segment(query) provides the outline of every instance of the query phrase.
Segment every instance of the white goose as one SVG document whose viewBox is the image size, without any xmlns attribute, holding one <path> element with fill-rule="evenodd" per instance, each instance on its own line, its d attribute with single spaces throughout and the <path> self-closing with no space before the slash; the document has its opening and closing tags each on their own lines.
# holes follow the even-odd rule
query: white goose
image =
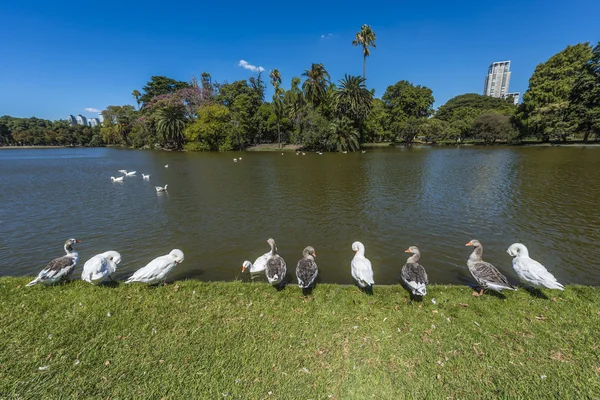
<svg viewBox="0 0 600 400">
<path fill-rule="evenodd" d="M 125 176 L 134 176 L 136 173 L 136 171 L 132 171 L 131 172 L 127 172 L 126 171 Z"/>
<path fill-rule="evenodd" d="M 121 262 L 121 254 L 115 251 L 108 251 L 103 253 L 96 255 L 91 258 L 84 264 L 81 279 L 94 285 L 98 285 L 107 279 L 112 280 L 111 276 L 116 272 L 117 265 Z"/>
<path fill-rule="evenodd" d="M 170 167 L 169 166 L 168 164 L 163 166 L 166 168 Z"/>
<path fill-rule="evenodd" d="M 374 283 L 374 279 L 373 274 L 371 263 L 364 255 L 365 251 L 365 246 L 360 242 L 357 241 L 352 244 L 352 250 L 356 253 L 351 263 L 351 272 L 353 277 L 361 288 L 370 289 Z"/>
<path fill-rule="evenodd" d="M 184 261 L 184 253 L 178 249 L 174 249 L 167 255 L 158 257 L 153 260 L 144 267 L 136 271 L 126 282 L 127 283 L 137 282 L 148 283 L 155 283 L 161 281 L 165 284 L 164 280 L 173 268 Z"/>
<path fill-rule="evenodd" d="M 558 282 L 554 276 L 539 262 L 530 258 L 527 247 L 520 243 L 514 243 L 507 249 L 507 253 L 511 256 L 514 257 L 512 263 L 515 271 L 521 280 L 531 284 L 536 287 L 543 287 L 553 289 L 564 290 L 564 286 Z"/>
<path fill-rule="evenodd" d="M 251 274 L 260 272 L 265 271 L 268 259 L 271 255 L 271 251 L 269 251 L 257 258 L 253 264 L 247 260 L 243 262 L 242 267 L 242 273 L 244 273 L 248 268 Z"/>
<path fill-rule="evenodd" d="M 69 279 L 74 270 L 78 260 L 78 253 L 74 251 L 72 246 L 76 243 L 80 243 L 80 240 L 74 239 L 68 239 L 64 245 L 64 249 L 67 255 L 56 258 L 49 262 L 47 266 L 41 271 L 35 279 L 25 286 L 32 286 L 41 283 L 46 285 L 50 285 L 60 281 Z"/>
<path fill-rule="evenodd" d="M 150 178 L 150 174 L 147 175 L 143 174 L 142 175 L 143 180 L 149 180 Z"/>
<path fill-rule="evenodd" d="M 168 185 L 167 184 L 163 187 L 155 186 L 156 192 L 166 192 L 167 190 Z"/>
<path fill-rule="evenodd" d="M 234 162 L 238 162 L 238 159 L 236 158 L 233 159 Z"/>
<path fill-rule="evenodd" d="M 127 174 L 127 170 L 121 169 L 122 170 L 119 170 L 117 171 L 123 174 Z"/>
<path fill-rule="evenodd" d="M 111 176 L 111 182 L 123 182 L 124 178 L 123 176 L 119 177 L 116 178 Z"/>
</svg>

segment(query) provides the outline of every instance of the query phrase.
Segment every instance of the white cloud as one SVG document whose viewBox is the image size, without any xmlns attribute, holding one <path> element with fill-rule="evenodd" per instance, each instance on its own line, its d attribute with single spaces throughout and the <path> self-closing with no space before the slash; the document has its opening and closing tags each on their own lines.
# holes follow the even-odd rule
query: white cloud
<svg viewBox="0 0 600 400">
<path fill-rule="evenodd" d="M 100 110 L 95 108 L 87 107 L 89 108 L 85 108 L 85 111 L 93 113 L 98 113 L 102 111 Z"/>
<path fill-rule="evenodd" d="M 250 64 L 246 61 L 245 60 L 241 60 L 238 62 L 238 66 L 243 67 L 241 68 L 247 69 L 253 72 L 263 72 L 266 70 L 261 66 L 257 66 L 259 67 Z"/>
<path fill-rule="evenodd" d="M 330 33 L 326 34 L 323 34 L 319 37 L 322 39 L 326 39 L 330 38 L 334 36 L 334 34 Z"/>
</svg>

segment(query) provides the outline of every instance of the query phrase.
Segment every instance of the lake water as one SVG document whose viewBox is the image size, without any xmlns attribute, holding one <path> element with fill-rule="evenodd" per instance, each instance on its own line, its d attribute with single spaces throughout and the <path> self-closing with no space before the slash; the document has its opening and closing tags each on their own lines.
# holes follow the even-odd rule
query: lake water
<svg viewBox="0 0 600 400">
<path fill-rule="evenodd" d="M 516 282 L 507 249 L 514 241 L 528 245 L 531 256 L 544 264 L 563 283 L 600 285 L 600 148 L 583 147 L 565 148 L 550 147 L 454 148 L 413 147 L 370 150 L 364 154 L 333 154 L 297 156 L 293 153 L 265 152 L 187 153 L 96 148 L 90 149 L 34 149 L 0 150 L 0 275 L 34 275 L 53 258 L 64 254 L 62 245 L 71 236 L 83 241 L 77 248 L 81 259 L 74 275 L 79 278 L 83 263 L 93 255 L 108 250 L 119 250 L 123 258 L 116 278 L 122 279 L 154 258 L 178 247 L 185 253 L 185 260 L 172 274 L 170 279 L 249 280 L 250 276 L 240 274 L 243 260 L 254 260 L 269 249 L 266 239 L 273 237 L 288 266 L 288 275 L 295 281 L 295 266 L 305 245 L 315 246 L 321 282 L 352 283 L 350 268 L 352 241 L 363 241 L 373 266 L 376 284 L 395 284 L 407 256 L 403 250 L 414 244 L 422 250 L 422 261 L 433 283 L 472 283 L 465 261 L 472 250 L 464 245 L 471 239 L 478 239 L 484 244 L 484 258 Z M 137 170 L 136 177 L 126 177 L 124 183 L 111 183 L 110 176 L 120 176 L 118 169 Z M 168 184 L 168 193 L 157 194 L 154 186 Z M 140 174 L 152 174 L 149 183 Z M 234 164 L 233 158 L 241 156 L 243 160 Z"/>
</svg>

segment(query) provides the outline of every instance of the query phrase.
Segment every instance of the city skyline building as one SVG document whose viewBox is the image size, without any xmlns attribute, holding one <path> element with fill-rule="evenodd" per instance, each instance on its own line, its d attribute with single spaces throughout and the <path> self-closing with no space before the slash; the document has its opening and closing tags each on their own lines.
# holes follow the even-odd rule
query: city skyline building
<svg viewBox="0 0 600 400">
<path fill-rule="evenodd" d="M 77 123 L 77 124 L 82 125 L 88 125 L 87 118 L 85 117 L 80 114 L 76 117 Z"/>
<path fill-rule="evenodd" d="M 506 61 L 494 62 L 489 66 L 485 82 L 484 91 L 483 95 L 499 98 L 504 98 L 509 92 L 509 86 L 511 74 L 510 67 L 511 60 Z"/>
</svg>

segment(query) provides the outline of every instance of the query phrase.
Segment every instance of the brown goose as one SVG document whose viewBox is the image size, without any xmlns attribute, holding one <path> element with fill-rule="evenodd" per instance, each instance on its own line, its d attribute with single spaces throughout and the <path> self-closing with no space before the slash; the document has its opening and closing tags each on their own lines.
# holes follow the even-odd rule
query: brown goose
<svg viewBox="0 0 600 400">
<path fill-rule="evenodd" d="M 277 254 L 277 250 L 276 245 L 274 239 L 270 238 L 267 241 L 271 247 L 270 255 L 266 265 L 265 272 L 267 278 L 269 282 L 273 285 L 278 285 L 282 283 L 285 277 L 286 273 L 286 264 L 283 258 Z"/>
<path fill-rule="evenodd" d="M 420 256 L 420 250 L 415 246 L 411 246 L 404 252 L 414 254 L 408 258 L 406 264 L 403 266 L 401 274 L 402 279 L 411 291 L 414 296 L 426 296 L 426 286 L 428 283 L 428 276 L 423 266 L 419 264 Z"/>
<path fill-rule="evenodd" d="M 500 292 L 505 289 L 514 290 L 518 290 L 510 284 L 505 276 L 501 273 L 491 264 L 482 260 L 483 249 L 481 243 L 477 240 L 473 239 L 465 246 L 473 246 L 474 249 L 467 262 L 467 265 L 472 275 L 479 284 L 481 288 L 479 292 L 474 292 L 473 295 L 478 296 L 482 295 L 485 289 L 489 289 Z"/>
</svg>

